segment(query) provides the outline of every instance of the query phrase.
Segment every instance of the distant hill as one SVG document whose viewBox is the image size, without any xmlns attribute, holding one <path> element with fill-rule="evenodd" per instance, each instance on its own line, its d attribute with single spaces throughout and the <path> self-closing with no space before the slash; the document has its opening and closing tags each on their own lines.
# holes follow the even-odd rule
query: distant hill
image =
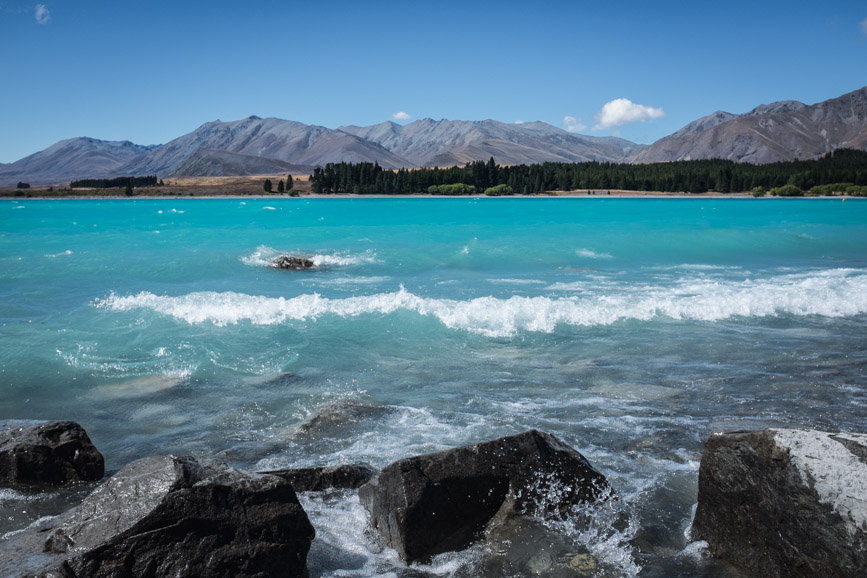
<svg viewBox="0 0 867 578">
<path fill-rule="evenodd" d="M 619 162 L 642 147 L 626 140 L 609 137 L 596 137 L 574 134 L 542 122 L 508 124 L 492 120 L 468 121 L 433 120 L 428 118 L 405 125 L 387 122 L 367 127 L 343 126 L 338 129 L 380 145 L 406 160 L 409 166 L 451 166 L 477 160 L 486 160 L 492 157 L 500 165 L 531 164 L 549 161 L 558 162 L 606 161 Z"/>
<path fill-rule="evenodd" d="M 208 166 L 185 162 L 200 150 L 222 151 L 244 155 L 251 159 L 257 157 L 298 165 L 314 166 L 341 159 L 354 162 L 365 161 L 377 161 L 385 168 L 398 168 L 405 165 L 404 161 L 379 146 L 343 132 L 319 126 L 311 126 L 296 122 L 273 118 L 264 119 L 253 116 L 242 120 L 231 122 L 214 121 L 203 125 L 192 132 L 171 141 L 152 151 L 148 154 L 124 166 L 122 170 L 129 174 L 154 174 L 170 176 L 218 176 L 219 163 Z M 251 174 L 251 169 L 243 169 L 245 174 Z"/>
<path fill-rule="evenodd" d="M 76 179 L 117 175 L 120 167 L 149 152 L 153 147 L 137 145 L 130 142 L 103 141 L 91 138 L 72 138 L 57 143 L 46 149 L 12 163 L 0 166 L 0 185 L 13 186 L 20 181 L 36 185 L 55 184 Z"/>
<path fill-rule="evenodd" d="M 719 111 L 690 123 L 674 133 L 646 147 L 616 137 L 596 137 L 572 133 L 542 122 L 505 123 L 492 120 L 462 121 L 424 119 L 404 125 L 388 122 L 366 127 L 346 126 L 334 129 L 275 118 L 250 117 L 232 122 L 211 121 L 189 133 L 157 147 L 145 147 L 126 142 L 109 142 L 86 138 L 65 140 L 9 165 L 0 165 L 0 186 L 14 186 L 19 180 L 35 184 L 56 184 L 84 178 L 108 178 L 127 175 L 188 176 L 235 176 L 283 173 L 307 173 L 329 162 L 377 162 L 386 169 L 457 165 L 493 157 L 498 164 L 509 165 L 555 162 L 609 161 L 642 163 L 717 158 L 757 164 L 798 159 L 815 158 L 840 147 L 867 150 L 867 87 L 839 97 L 809 106 L 794 100 L 761 105 L 742 115 Z"/>
<path fill-rule="evenodd" d="M 816 158 L 839 148 L 867 149 L 867 86 L 840 97 L 809 106 L 796 101 L 785 101 L 759 106 L 741 116 L 719 111 L 690 123 L 678 131 L 639 151 L 630 158 L 632 162 L 650 162 L 718 158 L 758 164 L 799 159 Z"/>
</svg>

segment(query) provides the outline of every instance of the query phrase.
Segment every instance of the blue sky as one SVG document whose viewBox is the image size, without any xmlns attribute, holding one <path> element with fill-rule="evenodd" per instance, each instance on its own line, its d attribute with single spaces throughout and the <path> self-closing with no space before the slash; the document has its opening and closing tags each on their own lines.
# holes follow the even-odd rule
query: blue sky
<svg viewBox="0 0 867 578">
<path fill-rule="evenodd" d="M 424 118 L 461 120 L 540 121 L 586 134 L 613 135 L 648 144 L 717 109 L 739 114 L 763 103 L 791 99 L 811 104 L 867 86 L 867 1 L 631 2 L 606 1 L 462 2 L 254 1 L 249 2 L 53 0 L 38 2 L 0 0 L 0 162 L 12 162 L 63 139 L 82 136 L 147 144 L 164 143 L 213 120 L 233 121 L 250 115 L 273 116 L 333 128 L 345 124 L 367 125 L 393 119 L 403 123 Z"/>
</svg>

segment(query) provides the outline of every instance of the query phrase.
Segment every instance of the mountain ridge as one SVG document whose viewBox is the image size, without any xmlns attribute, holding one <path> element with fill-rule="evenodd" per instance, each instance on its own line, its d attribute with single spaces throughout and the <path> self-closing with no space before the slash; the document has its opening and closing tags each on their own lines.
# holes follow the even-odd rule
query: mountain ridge
<svg viewBox="0 0 867 578">
<path fill-rule="evenodd" d="M 839 148 L 867 149 L 867 86 L 839 97 L 811 105 L 791 100 L 761 105 L 744 114 L 738 115 L 720 111 L 696 120 L 672 134 L 659 140 L 638 152 L 630 160 L 634 162 L 660 162 L 717 158 L 760 164 L 798 159 L 816 158 Z"/>
<path fill-rule="evenodd" d="M 125 141 L 103 141 L 87 137 L 67 139 L 13 163 L 0 165 L 0 186 L 13 186 L 18 180 L 42 186 L 78 179 L 155 174 L 161 177 L 188 176 L 234 176 L 307 171 L 330 162 L 376 162 L 388 169 L 454 165 L 493 157 L 500 165 L 587 161 L 640 163 L 715 158 L 760 164 L 785 160 L 814 158 L 841 147 L 867 150 L 867 86 L 847 94 L 812 105 L 786 100 L 760 105 L 741 115 L 719 111 L 695 120 L 651 145 L 641 145 L 613 136 L 600 137 L 573 133 L 543 122 L 507 123 L 494 120 L 462 121 L 426 118 L 402 125 L 391 121 L 368 126 L 345 125 L 334 129 L 276 118 L 252 116 L 231 122 L 211 121 L 162 145 L 144 146 Z"/>
</svg>

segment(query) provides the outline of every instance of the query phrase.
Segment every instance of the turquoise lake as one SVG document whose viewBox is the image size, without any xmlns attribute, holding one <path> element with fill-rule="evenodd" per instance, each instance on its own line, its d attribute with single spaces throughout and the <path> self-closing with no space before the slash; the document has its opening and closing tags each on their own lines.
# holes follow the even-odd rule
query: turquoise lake
<svg viewBox="0 0 867 578">
<path fill-rule="evenodd" d="M 484 575 L 617 576 L 738 576 L 733 569 L 703 556 L 702 546 L 689 540 L 703 442 L 715 431 L 780 427 L 867 432 L 867 200 L 838 199 L 301 199 L 252 197 L 246 199 L 0 200 L 0 419 L 67 419 L 81 422 L 113 471 L 140 457 L 165 453 L 218 456 L 234 466 L 255 471 L 365 461 L 379 468 L 401 458 L 535 429 L 551 432 L 586 456 L 613 483 L 626 524 L 607 524 L 603 506 L 593 527 L 552 523 L 540 541 L 493 554 L 482 545 L 409 567 L 375 541 L 357 498 L 349 492 L 301 497 L 318 533 L 308 560 L 312 576 L 473 576 Z M 37 494 L 0 489 L 0 535 L 75 504 L 89 487 Z M 284 271 L 268 265 L 283 254 L 309 257 L 318 264 L 312 271 Z M 304 435 L 299 427 L 314 416 L 328 416 L 318 436 Z M 568 558 L 577 553 L 593 559 L 591 571 L 568 568 Z"/>
</svg>

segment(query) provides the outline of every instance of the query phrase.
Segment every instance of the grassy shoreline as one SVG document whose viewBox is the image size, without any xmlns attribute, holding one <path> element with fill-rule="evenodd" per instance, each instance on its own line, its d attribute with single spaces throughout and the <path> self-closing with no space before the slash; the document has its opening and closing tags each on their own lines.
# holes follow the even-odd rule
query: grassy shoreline
<svg viewBox="0 0 867 578">
<path fill-rule="evenodd" d="M 293 178 L 293 187 L 300 192 L 300 197 L 293 197 L 285 193 L 265 193 L 263 185 L 267 178 L 276 183 L 286 175 L 257 175 L 240 177 L 188 177 L 165 179 L 162 186 L 138 188 L 134 190 L 132 195 L 126 195 L 122 188 L 106 189 L 64 188 L 60 186 L 35 186 L 28 189 L 0 188 L 0 199 L 19 200 L 48 199 L 54 200 L 75 199 L 133 199 L 239 198 L 244 199 L 318 198 L 366 198 L 373 199 L 406 198 L 476 198 L 486 196 L 482 194 L 453 196 L 449 195 L 434 195 L 426 193 L 385 195 L 381 194 L 355 194 L 349 193 L 327 194 L 314 194 L 307 174 Z M 501 198 L 575 198 L 598 199 L 610 198 L 651 199 L 675 198 L 682 199 L 723 199 L 754 198 L 750 192 L 720 193 L 714 192 L 696 193 L 652 191 L 580 189 L 569 191 L 549 191 L 527 195 L 509 195 Z"/>
</svg>

